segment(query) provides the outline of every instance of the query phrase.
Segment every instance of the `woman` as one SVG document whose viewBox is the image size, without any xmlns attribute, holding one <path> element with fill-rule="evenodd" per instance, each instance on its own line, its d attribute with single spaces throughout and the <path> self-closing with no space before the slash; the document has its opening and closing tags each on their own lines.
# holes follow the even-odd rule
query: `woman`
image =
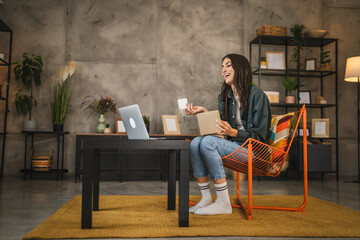
<svg viewBox="0 0 360 240">
<path fill-rule="evenodd" d="M 218 98 L 218 107 L 222 120 L 218 121 L 216 126 L 220 130 L 216 133 L 225 137 L 225 139 L 214 136 L 195 137 L 190 146 L 190 156 L 195 176 L 200 189 L 202 198 L 197 204 L 189 209 L 189 211 L 201 215 L 232 214 L 232 209 L 228 192 L 225 172 L 221 158 L 233 152 L 237 149 L 249 138 L 253 138 L 262 142 L 267 143 L 269 139 L 269 131 L 271 120 L 271 115 L 270 104 L 264 92 L 259 88 L 252 84 L 252 73 L 250 65 L 248 61 L 244 56 L 236 54 L 230 54 L 223 57 L 222 68 L 222 75 L 225 80 Z M 186 114 L 191 115 L 208 111 L 205 107 L 188 104 L 185 110 Z M 210 188 L 209 175 L 214 184 L 217 197 L 216 201 L 212 203 Z"/>
</svg>

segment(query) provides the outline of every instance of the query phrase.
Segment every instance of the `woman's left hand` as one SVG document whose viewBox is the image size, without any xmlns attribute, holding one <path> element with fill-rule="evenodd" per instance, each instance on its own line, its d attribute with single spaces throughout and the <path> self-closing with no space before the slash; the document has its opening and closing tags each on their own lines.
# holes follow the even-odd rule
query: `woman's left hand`
<svg viewBox="0 0 360 240">
<path fill-rule="evenodd" d="M 217 133 L 217 134 L 221 135 L 225 135 L 233 137 L 235 137 L 237 136 L 238 130 L 231 127 L 229 123 L 227 121 L 217 120 L 217 124 L 216 125 L 219 130 Z"/>
</svg>

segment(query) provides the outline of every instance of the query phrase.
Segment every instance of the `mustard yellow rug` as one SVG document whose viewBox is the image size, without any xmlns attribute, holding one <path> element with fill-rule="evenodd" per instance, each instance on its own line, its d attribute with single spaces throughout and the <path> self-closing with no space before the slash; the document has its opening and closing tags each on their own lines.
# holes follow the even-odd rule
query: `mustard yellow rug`
<svg viewBox="0 0 360 240">
<path fill-rule="evenodd" d="M 229 215 L 206 216 L 190 215 L 188 228 L 178 228 L 178 211 L 166 211 L 167 201 L 167 196 L 120 196 L 100 196 L 100 211 L 93 213 L 93 229 L 82 230 L 80 226 L 81 216 L 81 196 L 77 196 L 72 199 L 46 220 L 26 235 L 22 239 L 35 239 L 90 238 L 126 238 L 196 236 L 251 236 L 282 237 L 360 237 L 360 212 L 355 211 L 332 203 L 311 197 L 304 213 L 298 212 L 273 211 L 265 210 L 253 210 L 253 221 L 246 220 L 242 212 L 238 209 L 234 209 L 233 213 Z M 293 207 L 301 204 L 303 196 L 254 196 L 254 205 L 267 205 L 288 206 Z M 191 200 L 198 201 L 200 196 L 190 196 Z"/>
</svg>

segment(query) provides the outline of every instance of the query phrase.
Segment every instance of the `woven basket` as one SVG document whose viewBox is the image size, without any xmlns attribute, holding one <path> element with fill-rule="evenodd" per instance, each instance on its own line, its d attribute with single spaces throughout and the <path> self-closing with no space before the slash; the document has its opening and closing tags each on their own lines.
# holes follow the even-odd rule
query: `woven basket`
<svg viewBox="0 0 360 240">
<path fill-rule="evenodd" d="M 275 36 L 287 36 L 287 27 L 276 26 L 268 25 L 264 25 L 256 30 L 256 36 L 262 35 Z"/>
<path fill-rule="evenodd" d="M 49 152 L 49 155 L 45 155 L 41 156 L 42 155 L 36 155 L 35 149 L 34 151 L 32 148 L 31 152 L 32 166 L 32 170 L 35 171 L 50 171 L 51 169 L 52 162 L 54 155 L 54 151 L 52 148 Z"/>
</svg>

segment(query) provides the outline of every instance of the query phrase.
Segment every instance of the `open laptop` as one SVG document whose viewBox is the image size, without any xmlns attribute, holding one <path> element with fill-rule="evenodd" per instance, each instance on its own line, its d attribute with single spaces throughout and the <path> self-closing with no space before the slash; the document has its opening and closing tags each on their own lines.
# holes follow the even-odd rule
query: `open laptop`
<svg viewBox="0 0 360 240">
<path fill-rule="evenodd" d="M 200 135 L 216 135 L 219 130 L 216 126 L 216 120 L 220 120 L 220 115 L 218 110 L 214 110 L 216 111 L 210 111 L 202 113 L 197 114 L 197 118 L 200 132 Z"/>
<path fill-rule="evenodd" d="M 119 108 L 118 110 L 123 121 L 128 138 L 128 139 L 135 140 L 149 140 L 150 138 L 143 120 L 141 112 L 139 107 L 138 104 L 134 104 L 136 105 L 132 105 L 125 107 Z"/>
</svg>

